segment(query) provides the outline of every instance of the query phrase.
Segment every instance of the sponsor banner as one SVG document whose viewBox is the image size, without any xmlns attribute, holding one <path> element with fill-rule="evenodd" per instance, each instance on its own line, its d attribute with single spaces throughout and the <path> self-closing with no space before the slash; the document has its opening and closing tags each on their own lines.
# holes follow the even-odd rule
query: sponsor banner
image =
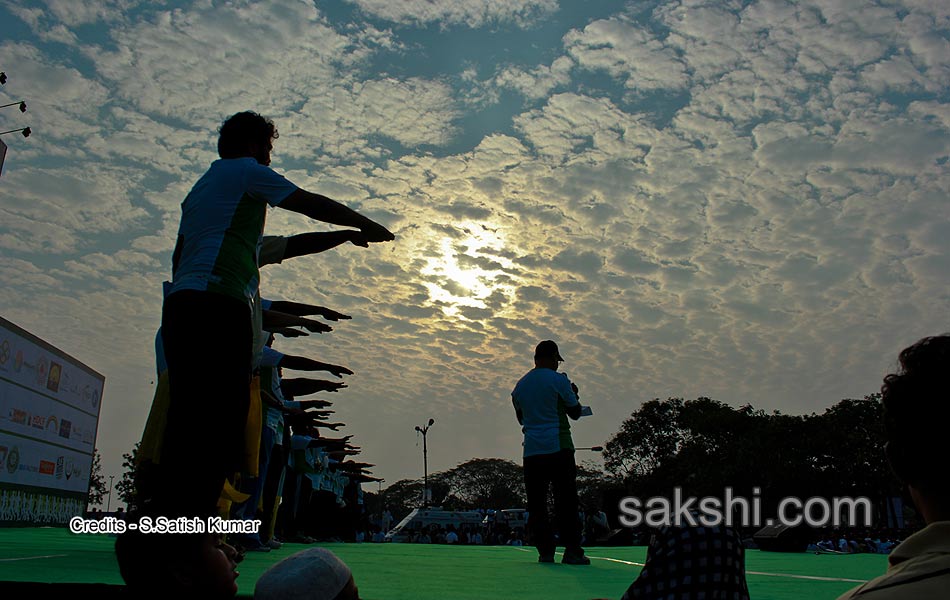
<svg viewBox="0 0 950 600">
<path fill-rule="evenodd" d="M 97 418 L 100 412 L 104 381 L 102 376 L 46 343 L 0 318 L 0 380 L 4 384 L 12 384 L 70 406 Z"/>
<path fill-rule="evenodd" d="M 30 486 L 68 492 L 87 492 L 91 466 L 93 458 L 91 454 L 85 454 L 59 447 L 51 446 L 34 440 L 6 436 L 0 439 L 0 488 L 5 484 Z"/>
<path fill-rule="evenodd" d="M 72 516 L 82 513 L 84 498 L 88 490 L 105 377 L 67 354 L 10 322 L 0 317 L 0 524 L 49 523 L 64 523 Z"/>
<path fill-rule="evenodd" d="M 0 384 L 0 436 L 7 434 L 63 446 L 82 452 L 93 453 L 96 434 L 97 418 L 75 408 L 17 386 L 5 385 Z"/>
</svg>

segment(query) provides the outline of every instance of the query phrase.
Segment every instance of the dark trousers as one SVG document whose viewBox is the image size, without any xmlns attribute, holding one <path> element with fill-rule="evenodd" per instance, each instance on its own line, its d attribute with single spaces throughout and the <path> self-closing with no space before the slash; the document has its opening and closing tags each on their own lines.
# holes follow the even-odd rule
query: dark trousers
<svg viewBox="0 0 950 600">
<path fill-rule="evenodd" d="M 162 337 L 169 376 L 170 401 L 159 469 L 160 483 L 151 507 L 154 514 L 170 516 L 212 516 L 225 479 L 239 469 L 250 396 L 252 337 L 251 313 L 247 303 L 219 294 L 195 291 L 179 291 L 167 297 L 163 306 Z"/>
<path fill-rule="evenodd" d="M 548 489 L 553 486 L 554 504 L 558 534 L 561 542 L 568 551 L 579 551 L 581 531 L 578 516 L 578 499 L 576 487 L 576 469 L 573 450 L 563 450 L 556 453 L 524 457 L 524 475 L 528 507 L 528 528 L 540 556 L 553 555 L 555 548 L 554 536 L 548 516 L 547 505 Z"/>
<path fill-rule="evenodd" d="M 282 493 L 281 484 L 285 476 L 286 462 L 285 449 L 283 445 L 279 443 L 272 445 L 269 465 L 263 488 L 263 503 L 262 516 L 263 522 L 261 528 L 261 532 L 270 532 L 270 524 L 276 517 L 275 512 L 279 509 L 278 501 Z M 262 541 L 267 541 L 269 536 L 261 535 Z"/>
</svg>

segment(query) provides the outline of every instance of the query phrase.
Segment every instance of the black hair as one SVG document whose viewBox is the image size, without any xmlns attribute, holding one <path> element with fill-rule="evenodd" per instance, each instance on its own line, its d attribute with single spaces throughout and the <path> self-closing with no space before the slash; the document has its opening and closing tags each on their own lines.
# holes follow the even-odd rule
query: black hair
<svg viewBox="0 0 950 600">
<path fill-rule="evenodd" d="M 950 482 L 946 476 L 947 465 L 950 460 L 950 449 L 945 438 L 947 425 L 950 420 L 950 334 L 924 338 L 901 351 L 899 358 L 900 368 L 897 373 L 886 375 L 881 389 L 888 458 L 896 474 L 903 482 L 950 499 Z"/>
<path fill-rule="evenodd" d="M 275 124 L 254 111 L 244 111 L 236 114 L 226 119 L 219 130 L 218 151 L 220 157 L 226 159 L 247 156 L 248 144 L 257 144 L 267 148 L 279 136 Z"/>
</svg>

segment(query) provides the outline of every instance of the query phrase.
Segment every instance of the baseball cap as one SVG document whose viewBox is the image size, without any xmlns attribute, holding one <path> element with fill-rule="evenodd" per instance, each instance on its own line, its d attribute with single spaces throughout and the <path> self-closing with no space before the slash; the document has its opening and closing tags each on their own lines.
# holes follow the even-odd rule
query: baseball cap
<svg viewBox="0 0 950 600">
<path fill-rule="evenodd" d="M 290 556 L 275 564 L 262 575 L 255 587 L 254 598 L 264 600 L 334 600 L 347 585 L 352 575 L 350 569 L 335 555 L 330 551 L 322 548 L 310 548 Z"/>
<path fill-rule="evenodd" d="M 559 361 L 564 361 L 563 357 L 559 354 L 559 350 L 557 344 L 551 340 L 546 340 L 539 343 L 536 347 L 535 354 L 535 358 L 544 358 L 551 357 L 555 358 Z"/>
</svg>

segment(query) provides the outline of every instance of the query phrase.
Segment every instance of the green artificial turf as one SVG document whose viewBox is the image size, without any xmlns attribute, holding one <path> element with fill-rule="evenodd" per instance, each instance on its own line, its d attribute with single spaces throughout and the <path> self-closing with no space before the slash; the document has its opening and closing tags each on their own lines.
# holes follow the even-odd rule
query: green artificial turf
<svg viewBox="0 0 950 600">
<path fill-rule="evenodd" d="M 484 599 L 561 600 L 619 599 L 638 573 L 646 555 L 646 547 L 610 547 L 586 549 L 593 563 L 588 567 L 538 563 L 533 548 L 419 545 L 409 544 L 325 544 L 350 566 L 364 600 L 480 600 Z M 18 581 L 122 584 L 112 551 L 115 538 L 101 535 L 74 535 L 60 528 L 0 528 L 0 581 Z M 864 581 L 882 574 L 887 566 L 885 555 L 826 555 L 774 553 L 753 550 L 746 553 L 747 579 L 752 599 L 832 599 L 858 584 L 852 580 Z M 272 564 L 308 546 L 287 544 L 282 549 L 262 554 L 250 553 L 240 565 L 240 596 L 251 597 L 256 579 Z"/>
</svg>

